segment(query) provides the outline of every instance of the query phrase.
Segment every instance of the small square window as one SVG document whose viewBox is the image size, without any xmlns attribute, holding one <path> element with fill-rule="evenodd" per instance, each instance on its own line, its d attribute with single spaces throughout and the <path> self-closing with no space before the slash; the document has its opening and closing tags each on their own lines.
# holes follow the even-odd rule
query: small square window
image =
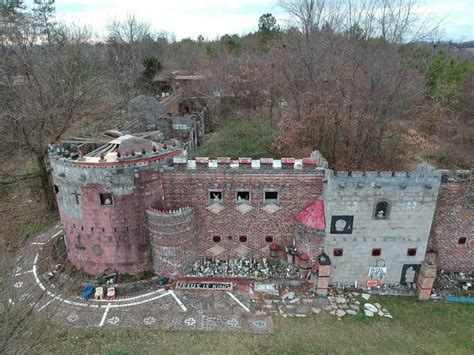
<svg viewBox="0 0 474 355">
<path fill-rule="evenodd" d="M 246 203 L 250 202 L 250 191 L 237 191 L 236 196 L 236 201 L 240 203 Z"/>
<path fill-rule="evenodd" d="M 53 185 L 54 192 L 55 194 L 59 193 L 59 189 L 58 185 Z"/>
<path fill-rule="evenodd" d="M 458 240 L 458 244 L 463 245 L 467 243 L 467 238 L 465 237 L 460 237 Z"/>
<path fill-rule="evenodd" d="M 214 243 L 218 243 L 221 242 L 221 237 L 216 235 L 217 236 L 213 236 L 213 241 Z"/>
<path fill-rule="evenodd" d="M 279 193 L 276 191 L 265 191 L 264 194 L 264 203 L 267 204 L 278 204 L 279 202 Z"/>
<path fill-rule="evenodd" d="M 372 254 L 370 255 L 375 256 L 380 256 L 381 254 L 382 249 L 380 248 L 373 248 L 372 250 Z"/>
<path fill-rule="evenodd" d="M 240 236 L 239 239 L 240 242 L 243 243 L 247 242 L 247 236 Z"/>
<path fill-rule="evenodd" d="M 343 255 L 343 249 L 341 248 L 337 248 L 333 249 L 333 256 L 337 256 L 338 257 Z"/>
<path fill-rule="evenodd" d="M 268 243 L 272 243 L 273 241 L 273 237 L 271 236 L 266 236 L 265 238 L 265 242 Z"/>
<path fill-rule="evenodd" d="M 222 203 L 223 201 L 223 192 L 220 190 L 209 190 L 209 202 L 212 203 Z"/>
<path fill-rule="evenodd" d="M 417 249 L 415 248 L 408 248 L 407 251 L 407 255 L 410 256 L 415 256 L 417 252 Z"/>
<path fill-rule="evenodd" d="M 100 196 L 100 204 L 104 206 L 109 206 L 113 205 L 113 195 L 109 193 L 101 193 Z"/>
</svg>

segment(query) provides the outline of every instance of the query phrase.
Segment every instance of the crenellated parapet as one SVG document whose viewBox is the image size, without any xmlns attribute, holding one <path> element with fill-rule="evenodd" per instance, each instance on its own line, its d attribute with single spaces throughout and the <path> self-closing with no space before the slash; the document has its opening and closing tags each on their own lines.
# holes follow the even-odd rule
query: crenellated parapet
<svg viewBox="0 0 474 355">
<path fill-rule="evenodd" d="M 242 171 L 301 171 L 306 171 L 311 170 L 316 171 L 325 171 L 325 169 L 317 159 L 309 157 L 301 159 L 289 158 L 283 158 L 279 159 L 267 158 L 254 159 L 242 157 L 234 160 L 227 157 L 219 157 L 215 159 L 212 159 L 208 157 L 198 157 L 193 160 L 187 159 L 187 157 L 182 156 L 178 157 L 174 157 L 172 167 L 176 170 L 195 170 L 199 171 L 206 170 L 219 170 Z"/>
</svg>

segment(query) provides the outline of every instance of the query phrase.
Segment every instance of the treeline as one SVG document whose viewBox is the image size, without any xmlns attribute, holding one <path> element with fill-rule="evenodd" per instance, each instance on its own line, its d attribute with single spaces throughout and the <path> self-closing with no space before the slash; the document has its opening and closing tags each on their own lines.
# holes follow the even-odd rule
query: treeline
<svg viewBox="0 0 474 355">
<path fill-rule="evenodd" d="M 129 99 L 139 94 L 154 95 L 153 77 L 175 71 L 206 74 L 207 80 L 194 85 L 195 94 L 203 98 L 208 108 L 207 129 L 212 131 L 226 116 L 242 121 L 251 116 L 273 123 L 278 128 L 272 147 L 275 155 L 303 156 L 315 149 L 320 149 L 336 169 L 396 169 L 411 161 L 425 159 L 445 166 L 472 167 L 473 135 L 473 62 L 469 52 L 448 46 L 436 46 L 428 40 L 437 26 L 428 27 L 429 20 L 415 17 L 417 3 L 413 0 L 390 1 L 386 0 L 281 0 L 278 5 L 295 21 L 290 25 L 279 24 L 271 14 L 263 14 L 258 21 L 258 31 L 243 36 L 229 34 L 212 41 L 202 38 L 172 41 L 165 34 L 155 32 L 150 25 L 130 16 L 124 21 L 113 21 L 107 26 L 107 36 L 99 41 L 89 29 L 59 23 L 55 17 L 54 0 L 35 0 L 30 9 L 20 0 L 4 0 L 0 5 L 0 119 L 0 151 L 19 151 L 31 153 L 37 162 L 44 191 L 50 191 L 47 163 L 47 146 L 63 137 L 83 116 L 103 114 L 124 107 Z M 48 195 L 49 205 L 54 206 L 54 196 Z"/>
</svg>

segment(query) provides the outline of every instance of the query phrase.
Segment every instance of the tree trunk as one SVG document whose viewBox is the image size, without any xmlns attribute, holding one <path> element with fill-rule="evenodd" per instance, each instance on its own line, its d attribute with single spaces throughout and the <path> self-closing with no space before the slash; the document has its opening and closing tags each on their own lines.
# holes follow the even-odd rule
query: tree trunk
<svg viewBox="0 0 474 355">
<path fill-rule="evenodd" d="M 50 211 L 57 211 L 57 204 L 55 195 L 53 192 L 52 185 L 45 154 L 36 154 L 36 158 L 38 166 L 40 179 L 43 193 L 47 206 Z"/>
</svg>

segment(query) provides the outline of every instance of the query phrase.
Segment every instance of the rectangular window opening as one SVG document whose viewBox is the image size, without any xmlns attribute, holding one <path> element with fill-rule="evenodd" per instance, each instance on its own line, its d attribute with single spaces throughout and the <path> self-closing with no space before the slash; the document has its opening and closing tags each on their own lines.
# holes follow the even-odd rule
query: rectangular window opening
<svg viewBox="0 0 474 355">
<path fill-rule="evenodd" d="M 381 254 L 382 249 L 380 248 L 373 248 L 372 251 L 372 256 L 380 256 Z"/>
<path fill-rule="evenodd" d="M 339 257 L 343 255 L 343 249 L 341 248 L 337 248 L 333 249 L 333 256 L 335 256 Z"/>
<path fill-rule="evenodd" d="M 276 191 L 265 191 L 264 194 L 264 202 L 267 204 L 278 204 L 279 202 L 279 193 Z"/>
<path fill-rule="evenodd" d="M 458 244 L 462 244 L 460 245 L 466 244 L 467 240 L 467 238 L 465 237 L 460 237 L 458 240 Z"/>
<path fill-rule="evenodd" d="M 59 193 L 59 189 L 58 185 L 53 185 L 53 187 L 55 194 Z"/>
<path fill-rule="evenodd" d="M 100 204 L 103 206 L 112 206 L 113 204 L 113 195 L 110 193 L 101 193 L 100 196 Z"/>
<path fill-rule="evenodd" d="M 236 195 L 236 198 L 237 202 L 243 202 L 241 203 L 250 202 L 250 191 L 238 191 Z"/>
<path fill-rule="evenodd" d="M 223 192 L 220 190 L 210 190 L 209 193 L 209 202 L 212 203 L 222 203 L 223 201 Z"/>
<path fill-rule="evenodd" d="M 407 255 L 410 256 L 415 256 L 417 252 L 417 249 L 415 248 L 408 248 L 407 251 Z"/>
</svg>

